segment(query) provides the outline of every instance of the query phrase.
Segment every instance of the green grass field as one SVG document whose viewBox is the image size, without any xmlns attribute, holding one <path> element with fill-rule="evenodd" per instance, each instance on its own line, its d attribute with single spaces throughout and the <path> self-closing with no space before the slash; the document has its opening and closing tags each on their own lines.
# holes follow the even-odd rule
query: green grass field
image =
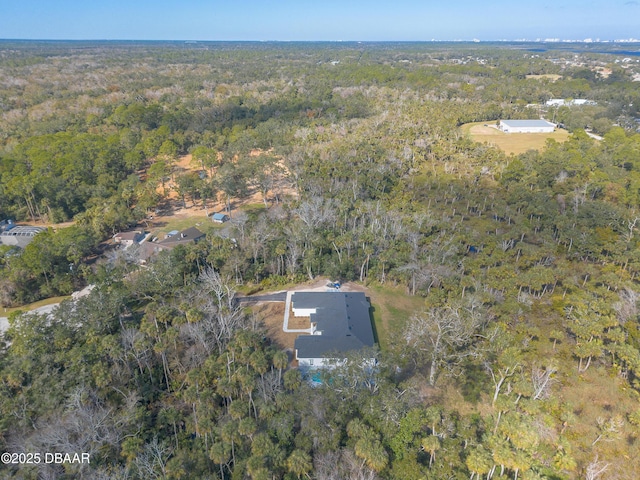
<svg viewBox="0 0 640 480">
<path fill-rule="evenodd" d="M 479 122 L 466 124 L 461 126 L 462 132 L 469 135 L 474 141 L 493 145 L 499 148 L 509 155 L 513 154 L 516 155 L 523 153 L 529 150 L 540 150 L 544 148 L 547 140 L 552 139 L 558 142 L 566 141 L 570 135 L 566 130 L 558 129 L 552 133 L 547 134 L 541 133 L 517 133 L 507 134 L 493 127 L 494 122 Z"/>
<path fill-rule="evenodd" d="M 207 233 L 215 228 L 220 228 L 221 225 L 213 223 L 211 220 L 204 216 L 180 218 L 178 217 L 166 217 L 166 221 L 158 228 L 152 228 L 153 234 L 159 238 L 157 239 L 163 239 L 168 232 L 175 230 L 181 231 L 194 226 L 204 233 Z"/>
</svg>

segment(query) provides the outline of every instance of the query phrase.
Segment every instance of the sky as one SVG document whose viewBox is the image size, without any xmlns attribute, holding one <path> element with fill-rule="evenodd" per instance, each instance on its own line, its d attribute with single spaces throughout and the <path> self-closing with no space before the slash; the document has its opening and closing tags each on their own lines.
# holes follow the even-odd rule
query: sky
<svg viewBox="0 0 640 480">
<path fill-rule="evenodd" d="M 580 40 L 588 38 L 606 40 L 640 38 L 640 0 L 538 0 L 526 1 L 437 0 L 226 0 L 0 0 L 0 39 L 100 40 L 187 40 L 372 41 L 491 40 L 541 39 L 552 38 Z"/>
</svg>

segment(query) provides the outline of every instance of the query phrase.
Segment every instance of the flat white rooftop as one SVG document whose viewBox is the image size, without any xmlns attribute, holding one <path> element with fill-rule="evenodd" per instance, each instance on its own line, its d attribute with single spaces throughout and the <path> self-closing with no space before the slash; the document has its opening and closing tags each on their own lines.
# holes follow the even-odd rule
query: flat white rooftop
<svg viewBox="0 0 640 480">
<path fill-rule="evenodd" d="M 507 126 L 516 128 L 539 127 L 555 127 L 555 125 L 545 120 L 501 120 L 501 124 L 507 125 Z"/>
</svg>

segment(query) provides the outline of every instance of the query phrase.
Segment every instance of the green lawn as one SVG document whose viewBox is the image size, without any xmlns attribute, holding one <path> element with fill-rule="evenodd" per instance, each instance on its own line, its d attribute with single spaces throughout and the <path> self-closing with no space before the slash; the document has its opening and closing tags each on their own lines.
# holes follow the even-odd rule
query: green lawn
<svg viewBox="0 0 640 480">
<path fill-rule="evenodd" d="M 373 316 L 374 324 L 379 344 L 382 349 L 387 349 L 399 339 L 404 328 L 407 322 L 413 314 L 424 309 L 425 299 L 419 296 L 411 296 L 406 293 L 404 287 L 397 287 L 386 285 L 376 285 L 370 287 L 366 295 L 370 296 L 373 310 Z"/>
<path fill-rule="evenodd" d="M 238 208 L 239 210 L 248 213 L 246 214 L 251 214 L 258 213 L 266 211 L 266 206 L 262 203 L 251 203 L 253 204 L 248 204 L 239 206 Z M 235 211 L 232 211 L 232 217 L 234 212 Z"/>
</svg>

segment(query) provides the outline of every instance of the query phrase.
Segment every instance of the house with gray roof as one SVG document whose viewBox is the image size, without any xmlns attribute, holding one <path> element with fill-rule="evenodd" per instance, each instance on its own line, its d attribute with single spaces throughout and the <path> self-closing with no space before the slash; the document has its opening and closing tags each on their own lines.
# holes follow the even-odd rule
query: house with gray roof
<svg viewBox="0 0 640 480">
<path fill-rule="evenodd" d="M 148 241 L 140 244 L 139 256 L 138 261 L 141 263 L 145 263 L 154 255 L 163 250 L 171 250 L 179 245 L 185 245 L 191 243 L 196 243 L 206 237 L 206 234 L 195 227 L 192 227 L 182 231 L 171 231 L 162 241 Z"/>
<path fill-rule="evenodd" d="M 197 242 L 206 236 L 206 235 L 195 227 L 191 227 L 187 229 L 182 231 L 174 231 L 169 233 L 167 237 L 158 243 L 161 247 L 170 249 L 180 244 L 185 244 L 195 242 Z"/>
<path fill-rule="evenodd" d="M 300 335 L 295 341 L 294 347 L 299 366 L 305 368 L 329 367 L 343 360 L 345 353 L 367 347 L 372 347 L 375 343 L 370 314 L 370 305 L 363 292 L 295 292 L 291 298 L 294 316 L 301 317 L 310 317 L 311 335 Z"/>
</svg>

